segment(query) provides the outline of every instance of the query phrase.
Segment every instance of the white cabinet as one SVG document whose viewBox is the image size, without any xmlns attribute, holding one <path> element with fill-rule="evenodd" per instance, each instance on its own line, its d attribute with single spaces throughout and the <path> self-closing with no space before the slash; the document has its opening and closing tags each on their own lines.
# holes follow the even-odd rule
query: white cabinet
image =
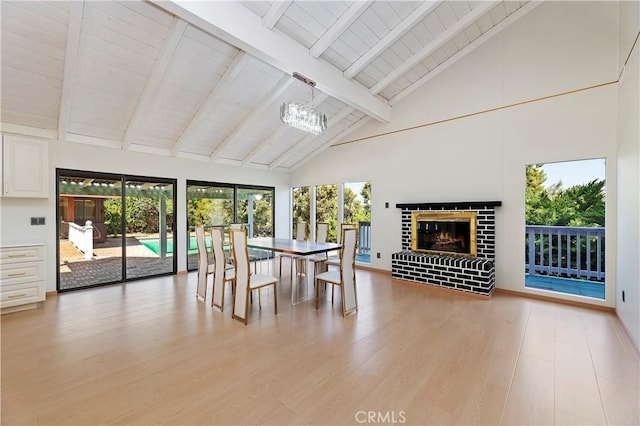
<svg viewBox="0 0 640 426">
<path fill-rule="evenodd" d="M 45 288 L 45 244 L 30 244 L 28 245 L 20 245 L 0 247 L 0 303 L 1 313 L 5 313 L 28 309 L 36 308 L 38 302 L 46 300 Z"/>
<path fill-rule="evenodd" d="M 2 196 L 7 197 L 49 198 L 49 178 L 48 141 L 9 135 L 3 135 L 2 148 L 2 164 L 3 168 L 2 177 Z"/>
</svg>

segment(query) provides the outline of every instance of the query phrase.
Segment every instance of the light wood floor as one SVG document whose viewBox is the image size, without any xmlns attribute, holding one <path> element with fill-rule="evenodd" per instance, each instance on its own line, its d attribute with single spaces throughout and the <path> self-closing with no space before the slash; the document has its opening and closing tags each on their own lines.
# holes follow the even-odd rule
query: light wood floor
<svg viewBox="0 0 640 426">
<path fill-rule="evenodd" d="M 248 326 L 231 319 L 230 293 L 223 314 L 195 298 L 195 274 L 135 282 L 120 286 L 80 291 L 49 298 L 40 309 L 1 316 L 1 357 L 2 425 L 71 424 L 357 424 L 368 419 L 370 411 L 378 422 L 424 424 L 639 424 L 639 361 L 618 319 L 610 313 L 499 294 L 488 301 L 392 282 L 388 275 L 358 270 L 359 314 L 342 319 L 338 296 L 334 307 L 326 294 L 317 312 L 312 301 L 291 307 L 289 282 L 279 285 L 279 314 L 273 314 L 272 295 L 263 293 L 261 313 L 254 302 Z"/>
</svg>

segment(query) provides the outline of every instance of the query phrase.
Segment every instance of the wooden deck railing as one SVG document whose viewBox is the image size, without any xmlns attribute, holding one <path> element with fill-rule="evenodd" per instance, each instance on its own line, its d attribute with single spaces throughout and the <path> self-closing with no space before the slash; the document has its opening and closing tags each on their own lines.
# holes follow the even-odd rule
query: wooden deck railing
<svg viewBox="0 0 640 426">
<path fill-rule="evenodd" d="M 571 278 L 577 278 L 604 281 L 605 277 L 605 228 L 593 227 L 545 226 L 537 225 L 526 225 L 526 269 L 529 274 L 540 274 Z"/>
<path fill-rule="evenodd" d="M 359 221 L 358 224 L 358 242 L 357 253 L 361 255 L 369 255 L 371 246 L 371 225 L 370 221 Z"/>
<path fill-rule="evenodd" d="M 83 252 L 85 259 L 92 259 L 93 255 L 93 229 L 92 221 L 87 220 L 84 227 L 72 222 L 69 222 L 68 240 L 79 250 Z"/>
</svg>

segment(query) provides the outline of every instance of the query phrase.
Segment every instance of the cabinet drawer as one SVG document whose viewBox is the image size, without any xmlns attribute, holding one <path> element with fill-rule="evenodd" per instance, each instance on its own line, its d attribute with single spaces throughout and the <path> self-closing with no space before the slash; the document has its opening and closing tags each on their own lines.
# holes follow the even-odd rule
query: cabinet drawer
<svg viewBox="0 0 640 426">
<path fill-rule="evenodd" d="M 0 266 L 0 285 L 3 287 L 10 285 L 36 281 L 44 281 L 44 261 L 35 262 L 13 263 Z"/>
<path fill-rule="evenodd" d="M 44 245 L 36 245 L 32 246 L 0 247 L 0 264 L 5 264 L 44 260 Z"/>
<path fill-rule="evenodd" d="M 24 284 L 14 286 L 4 287 L 0 290 L 0 308 L 3 308 L 38 302 L 44 300 L 44 297 L 42 293 L 44 286 L 44 282 Z"/>
</svg>

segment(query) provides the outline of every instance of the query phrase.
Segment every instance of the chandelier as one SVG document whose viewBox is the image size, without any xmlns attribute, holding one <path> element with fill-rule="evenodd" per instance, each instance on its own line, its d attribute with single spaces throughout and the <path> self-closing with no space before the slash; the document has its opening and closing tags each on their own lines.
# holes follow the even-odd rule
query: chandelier
<svg viewBox="0 0 640 426">
<path fill-rule="evenodd" d="M 291 127 L 317 135 L 323 132 L 327 129 L 327 118 L 325 114 L 314 109 L 314 92 L 315 82 L 299 74 L 294 72 L 292 76 L 311 87 L 311 103 L 309 106 L 300 104 L 293 102 L 286 102 L 281 105 L 280 112 L 280 118 L 282 122 L 287 124 Z"/>
</svg>

